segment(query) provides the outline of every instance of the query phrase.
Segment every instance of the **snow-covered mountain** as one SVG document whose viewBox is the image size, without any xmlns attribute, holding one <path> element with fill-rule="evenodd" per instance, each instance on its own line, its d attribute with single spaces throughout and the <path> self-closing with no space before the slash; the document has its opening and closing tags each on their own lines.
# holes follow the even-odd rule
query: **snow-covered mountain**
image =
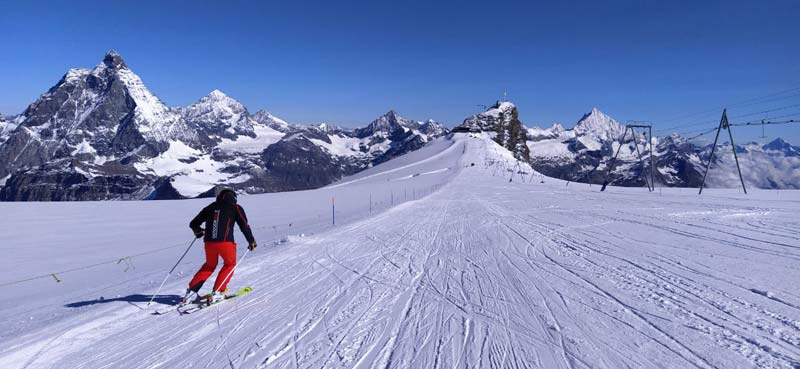
<svg viewBox="0 0 800 369">
<path fill-rule="evenodd" d="M 361 138 L 373 136 L 388 136 L 394 134 L 411 132 L 413 134 L 421 136 L 430 137 L 440 136 L 447 131 L 442 125 L 435 121 L 431 120 L 424 122 L 407 119 L 399 116 L 394 110 L 391 110 L 375 120 L 365 127 L 361 128 L 355 130 L 355 136 Z"/>
<path fill-rule="evenodd" d="M 566 131 L 564 127 L 559 123 L 555 123 L 549 128 L 541 128 L 535 127 L 531 128 L 527 128 L 527 133 L 529 140 L 538 141 L 548 139 L 552 139 L 559 138 Z"/>
<path fill-rule="evenodd" d="M 146 88 L 139 77 L 131 71 L 119 55 L 112 51 L 93 69 L 70 69 L 58 83 L 25 110 L 15 121 L 17 125 L 0 147 L 0 177 L 5 185 L 0 193 L 0 199 L 68 199 L 135 198 L 147 196 L 147 184 L 154 182 L 136 171 L 128 164 L 164 153 L 174 141 L 193 147 L 200 144 L 198 134 L 188 126 L 179 114 L 166 106 Z"/>
<path fill-rule="evenodd" d="M 582 117 L 573 128 L 568 130 L 557 124 L 550 128 L 528 128 L 528 145 L 531 151 L 531 163 L 536 170 L 551 177 L 580 182 L 602 183 L 613 155 L 625 130 L 624 126 L 595 107 Z M 751 187 L 764 188 L 800 188 L 800 149 L 778 139 L 765 145 L 751 144 L 736 147 L 746 184 Z M 699 187 L 711 149 L 711 145 L 698 145 L 677 134 L 655 139 L 654 152 L 656 167 L 655 182 L 660 185 L 684 187 Z M 650 144 L 640 130 L 634 139 L 629 132 L 621 148 L 614 170 L 609 179 L 612 184 L 626 186 L 645 186 L 645 180 L 639 174 L 649 169 Z M 739 182 L 730 145 L 724 144 L 717 148 L 714 162 L 708 176 L 707 185 L 714 187 L 737 187 Z M 640 152 L 644 162 L 638 160 Z"/>
<path fill-rule="evenodd" d="M 252 119 L 261 124 L 277 131 L 287 133 L 292 127 L 290 124 L 283 120 L 264 110 L 260 110 L 251 116 Z"/>
<path fill-rule="evenodd" d="M 184 119 L 197 131 L 203 132 L 206 136 L 217 142 L 223 138 L 235 139 L 239 136 L 255 137 L 253 122 L 247 110 L 241 103 L 218 90 L 214 90 L 194 104 L 185 108 L 179 109 Z"/>
<path fill-rule="evenodd" d="M 471 116 L 465 119 L 461 126 L 471 128 L 479 129 L 483 131 L 491 131 L 495 130 L 498 122 L 507 120 L 513 110 L 516 110 L 516 106 L 511 102 L 506 101 L 502 102 L 498 102 L 494 105 L 488 108 L 487 110 L 476 115 Z"/>
<path fill-rule="evenodd" d="M 265 111 L 250 114 L 244 105 L 216 89 L 188 107 L 170 108 L 154 95 L 131 70 L 118 53 L 111 50 L 94 69 L 70 69 L 60 81 L 12 121 L 0 120 L 0 200 L 63 200 L 154 199 L 194 197 L 208 192 L 218 185 L 226 185 L 248 193 L 257 193 L 315 188 L 412 150 L 447 132 L 444 127 L 433 121 L 423 123 L 402 118 L 391 112 L 362 129 L 348 130 L 333 127 L 292 125 Z"/>
<path fill-rule="evenodd" d="M 530 161 L 530 156 L 529 149 L 526 144 L 528 140 L 527 133 L 523 123 L 519 120 L 517 107 L 512 103 L 508 101 L 498 101 L 484 112 L 466 118 L 462 124 L 454 129 L 456 131 L 483 131 L 492 132 L 494 141 L 505 148 L 512 152 L 516 159 L 526 162 Z"/>
<path fill-rule="evenodd" d="M 421 122 L 400 117 L 395 111 L 389 111 L 366 126 L 353 130 L 347 130 L 327 124 L 321 124 L 317 126 L 295 127 L 280 141 L 268 147 L 262 154 L 264 168 L 275 174 L 276 180 L 281 189 L 289 190 L 298 187 L 298 182 L 309 184 L 302 188 L 314 188 L 328 184 L 346 175 L 352 174 L 390 159 L 421 148 L 434 139 L 447 133 L 447 128 L 434 121 Z M 296 162 L 309 163 L 304 166 L 297 166 Z"/>
<path fill-rule="evenodd" d="M 594 146 L 594 143 L 600 143 L 604 141 L 609 141 L 618 140 L 624 132 L 625 127 L 614 119 L 600 111 L 599 109 L 593 108 L 590 112 L 584 115 L 572 129 L 576 136 L 581 138 L 585 143 L 589 139 L 594 140 L 593 144 L 587 145 L 585 147 Z"/>
<path fill-rule="evenodd" d="M 178 114 L 167 107 L 143 85 L 141 79 L 130 70 L 119 55 L 112 51 L 93 69 L 70 69 L 59 82 L 30 106 L 19 116 L 6 144 L 0 147 L 0 158 L 5 159 L 6 166 L 0 168 L 0 178 L 17 168 L 37 165 L 72 154 L 91 153 L 101 157 L 120 157 L 136 150 L 135 155 L 143 156 L 154 155 L 164 150 L 170 141 L 182 141 L 192 145 L 197 143 L 197 134 L 187 126 Z"/>
<path fill-rule="evenodd" d="M 793 146 L 782 139 L 778 138 L 768 143 L 761 147 L 765 151 L 773 155 L 782 155 L 788 157 L 796 157 L 800 156 L 800 151 L 799 147 Z"/>
</svg>

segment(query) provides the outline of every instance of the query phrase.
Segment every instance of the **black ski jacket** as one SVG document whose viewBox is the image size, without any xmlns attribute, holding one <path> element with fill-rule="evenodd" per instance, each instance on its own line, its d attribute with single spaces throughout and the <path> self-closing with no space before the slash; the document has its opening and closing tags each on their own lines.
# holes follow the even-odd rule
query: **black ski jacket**
<svg viewBox="0 0 800 369">
<path fill-rule="evenodd" d="M 223 191 L 217 197 L 216 201 L 201 210 L 199 214 L 191 221 L 189 225 L 194 232 L 198 232 L 202 229 L 201 226 L 205 223 L 204 242 L 235 242 L 233 228 L 234 223 L 238 224 L 239 228 L 246 238 L 249 243 L 255 242 L 252 232 L 247 220 L 244 209 L 236 203 L 236 194 L 232 191 Z"/>
</svg>

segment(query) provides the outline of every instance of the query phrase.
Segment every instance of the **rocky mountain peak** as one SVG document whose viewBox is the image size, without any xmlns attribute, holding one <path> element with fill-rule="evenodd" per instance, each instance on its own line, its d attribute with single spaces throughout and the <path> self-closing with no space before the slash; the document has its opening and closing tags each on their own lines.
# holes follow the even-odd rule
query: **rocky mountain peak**
<svg viewBox="0 0 800 369">
<path fill-rule="evenodd" d="M 517 110 L 515 104 L 509 101 L 497 101 L 494 105 L 484 112 L 479 114 L 478 117 L 485 120 L 487 119 L 490 121 L 508 121 L 511 117 Z"/>
<path fill-rule="evenodd" d="M 400 117 L 394 110 L 390 110 L 370 123 L 367 127 L 357 130 L 358 137 L 364 137 L 372 135 L 379 132 L 390 133 L 403 127 L 401 123 L 404 119 Z"/>
<path fill-rule="evenodd" d="M 120 54 L 113 50 L 106 53 L 103 60 L 103 64 L 108 67 L 116 70 L 123 69 L 127 69 L 128 67 L 123 59 Z"/>
<path fill-rule="evenodd" d="M 785 156 L 800 156 L 800 148 L 793 146 L 781 138 L 776 138 L 776 139 L 766 144 L 762 148 L 766 151 L 778 151 L 782 152 Z"/>
<path fill-rule="evenodd" d="M 419 130 L 423 133 L 430 136 L 437 137 L 446 134 L 448 131 L 446 127 L 440 123 L 432 119 L 428 119 L 423 123 L 419 126 Z"/>
<path fill-rule="evenodd" d="M 602 140 L 618 140 L 624 132 L 624 126 L 609 116 L 605 114 L 595 107 L 588 113 L 583 116 L 578 122 L 573 129 L 577 136 L 592 136 Z"/>
<path fill-rule="evenodd" d="M 612 118 L 605 114 L 596 107 L 593 107 L 589 113 L 584 114 L 578 123 L 579 125 L 584 124 L 590 124 L 594 123 L 607 124 L 614 120 Z"/>
<path fill-rule="evenodd" d="M 494 109 L 498 109 L 499 111 L 504 112 L 510 111 L 516 108 L 515 104 L 509 101 L 497 101 L 495 105 L 493 107 Z"/>
<path fill-rule="evenodd" d="M 764 149 L 769 149 L 778 150 L 786 148 L 788 146 L 790 146 L 786 141 L 779 137 L 763 146 Z"/>
<path fill-rule="evenodd" d="M 328 133 L 335 133 L 344 129 L 338 125 L 322 122 L 315 127 L 321 131 Z"/>
<path fill-rule="evenodd" d="M 221 91 L 217 89 L 215 89 L 212 91 L 204 97 L 203 96 L 203 100 L 222 100 L 228 98 L 229 98 L 226 94 Z"/>
<path fill-rule="evenodd" d="M 527 128 L 528 139 L 534 141 L 538 141 L 558 138 L 566 131 L 564 127 L 559 123 L 555 123 L 549 128 L 543 128 L 535 127 Z"/>
<path fill-rule="evenodd" d="M 234 139 L 239 135 L 253 136 L 253 123 L 246 108 L 238 101 L 215 89 L 201 99 L 196 103 L 180 110 L 183 118 L 198 130 L 203 132 L 210 137 L 222 137 Z"/>
<path fill-rule="evenodd" d="M 201 98 L 198 102 L 191 106 L 190 108 L 194 107 L 205 106 L 209 110 L 215 111 L 217 113 L 223 113 L 219 111 L 221 110 L 231 113 L 236 113 L 236 114 L 244 112 L 247 109 L 237 100 L 230 97 L 219 90 L 215 89 L 205 96 Z"/>
<path fill-rule="evenodd" d="M 497 124 L 511 119 L 514 111 L 516 111 L 516 107 L 512 102 L 506 101 L 498 101 L 484 112 L 466 118 L 460 126 L 467 129 L 477 129 L 485 131 L 491 131 L 495 130 Z"/>
<path fill-rule="evenodd" d="M 340 128 L 329 124 L 310 126 L 291 125 L 264 110 L 251 115 L 242 104 L 219 90 L 214 90 L 190 106 L 170 108 L 149 90 L 117 52 L 110 51 L 92 68 L 72 68 L 53 86 L 17 117 L 0 117 L 0 200 L 63 200 L 150 199 L 195 197 L 218 185 L 226 185 L 250 193 L 257 193 L 315 188 L 421 147 L 447 130 L 433 122 L 423 123 L 402 118 L 393 110 L 376 120 L 374 126 L 392 128 L 376 134 L 369 127 L 360 131 Z M 365 132 L 365 137 L 358 137 L 356 132 Z"/>
<path fill-rule="evenodd" d="M 286 133 L 290 131 L 291 129 L 290 125 L 285 121 L 279 118 L 264 110 L 260 110 L 251 116 L 254 121 L 261 124 L 269 127 L 280 132 Z"/>
</svg>

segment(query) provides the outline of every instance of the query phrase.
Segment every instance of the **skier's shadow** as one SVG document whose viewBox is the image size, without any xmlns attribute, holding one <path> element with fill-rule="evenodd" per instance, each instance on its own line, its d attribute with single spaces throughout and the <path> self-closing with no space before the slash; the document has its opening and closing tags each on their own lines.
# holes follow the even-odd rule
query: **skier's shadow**
<svg viewBox="0 0 800 369">
<path fill-rule="evenodd" d="M 103 304 L 117 302 L 126 302 L 137 307 L 143 308 L 136 303 L 148 303 L 152 297 L 152 295 L 133 294 L 128 296 L 113 298 L 99 298 L 92 300 L 82 301 L 65 304 L 65 307 L 76 308 L 98 304 Z M 165 305 L 178 305 L 181 296 L 176 295 L 157 295 L 153 300 L 154 303 Z"/>
</svg>

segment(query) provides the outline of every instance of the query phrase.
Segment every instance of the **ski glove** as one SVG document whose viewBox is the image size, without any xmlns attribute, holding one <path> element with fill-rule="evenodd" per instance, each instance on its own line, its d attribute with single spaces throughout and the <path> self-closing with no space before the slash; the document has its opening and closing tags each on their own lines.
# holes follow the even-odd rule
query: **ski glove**
<svg viewBox="0 0 800 369">
<path fill-rule="evenodd" d="M 194 230 L 194 234 L 196 238 L 200 238 L 204 236 L 204 229 L 200 228 Z"/>
<path fill-rule="evenodd" d="M 249 243 L 248 248 L 251 252 L 252 251 L 257 248 L 257 243 L 255 242 L 250 242 L 252 243 Z"/>
</svg>

